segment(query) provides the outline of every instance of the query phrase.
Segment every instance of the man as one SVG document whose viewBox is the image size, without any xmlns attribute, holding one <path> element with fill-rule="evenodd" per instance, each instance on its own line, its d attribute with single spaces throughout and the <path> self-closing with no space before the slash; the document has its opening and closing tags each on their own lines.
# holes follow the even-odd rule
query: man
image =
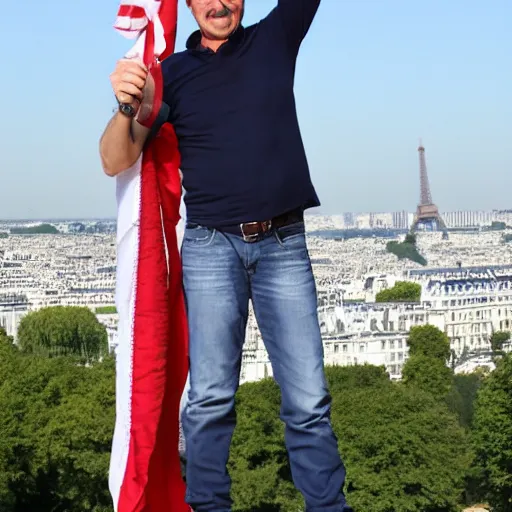
<svg viewBox="0 0 512 512">
<path fill-rule="evenodd" d="M 187 472 L 187 501 L 196 512 L 230 512 L 230 479 L 226 469 L 232 434 L 235 426 L 234 397 L 238 386 L 249 299 L 252 304 L 282 395 L 282 417 L 286 426 L 286 441 L 294 482 L 304 497 L 307 512 L 350 512 L 342 491 L 346 474 L 330 423 L 330 399 L 324 374 L 322 341 L 318 322 L 316 290 L 305 238 L 303 210 L 320 204 L 311 181 L 297 118 L 293 89 L 295 66 L 299 48 L 316 14 L 320 0 L 281 0 L 264 20 L 245 29 L 242 25 L 245 0 L 186 0 L 200 29 L 189 37 L 186 51 L 172 55 L 163 62 L 165 103 L 171 108 L 168 120 L 173 124 L 179 143 L 187 217 L 182 249 L 183 274 L 190 338 L 190 390 L 182 420 L 186 438 Z M 149 132 L 130 115 L 129 109 L 122 108 L 110 122 L 101 140 L 101 155 L 106 174 L 113 176 L 132 166 L 141 153 Z M 136 113 L 142 99 L 147 72 L 138 62 L 121 60 L 110 80 L 119 103 L 131 105 Z"/>
</svg>

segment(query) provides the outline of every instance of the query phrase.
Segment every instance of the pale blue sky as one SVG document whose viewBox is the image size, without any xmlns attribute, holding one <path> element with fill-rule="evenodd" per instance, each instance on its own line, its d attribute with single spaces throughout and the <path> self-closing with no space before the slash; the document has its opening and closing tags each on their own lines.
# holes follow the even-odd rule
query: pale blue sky
<svg viewBox="0 0 512 512">
<path fill-rule="evenodd" d="M 325 212 L 414 210 L 419 193 L 417 148 L 418 138 L 423 137 L 433 197 L 441 210 L 511 208 L 512 172 L 512 0 L 323 0 L 314 24 L 302 48 L 297 69 L 296 88 L 298 110 L 312 175 Z M 0 218 L 111 216 L 115 214 L 114 181 L 102 175 L 97 152 L 98 140 L 115 104 L 109 85 L 109 73 L 131 43 L 111 29 L 118 5 L 116 0 L 27 0 L 7 2 L 2 8 L 4 49 L 1 88 L 3 122 L 0 129 Z M 276 0 L 246 0 L 246 25 L 258 20 L 272 8 Z M 181 50 L 195 23 L 181 0 L 177 50 Z"/>
</svg>

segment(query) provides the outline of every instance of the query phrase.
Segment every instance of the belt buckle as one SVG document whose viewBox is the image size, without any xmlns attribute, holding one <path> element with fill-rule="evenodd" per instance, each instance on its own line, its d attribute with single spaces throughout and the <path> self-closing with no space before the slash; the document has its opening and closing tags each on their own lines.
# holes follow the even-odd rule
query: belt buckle
<svg viewBox="0 0 512 512">
<path fill-rule="evenodd" d="M 243 241 L 250 243 L 256 242 L 261 234 L 271 229 L 272 225 L 272 221 L 267 221 L 263 222 L 249 222 L 240 224 L 240 228 L 242 235 Z M 258 224 L 266 225 L 267 229 L 262 231 L 262 233 L 246 234 L 245 230 L 244 228 L 249 225 L 260 225 Z"/>
</svg>

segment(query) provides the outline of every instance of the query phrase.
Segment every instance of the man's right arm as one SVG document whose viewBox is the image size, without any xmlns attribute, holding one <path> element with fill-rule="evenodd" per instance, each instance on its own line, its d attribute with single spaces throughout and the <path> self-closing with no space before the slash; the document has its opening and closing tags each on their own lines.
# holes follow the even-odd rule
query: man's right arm
<svg viewBox="0 0 512 512">
<path fill-rule="evenodd" d="M 100 140 L 100 153 L 102 165 L 105 173 L 110 176 L 115 176 L 133 165 L 141 154 L 150 130 L 138 123 L 135 117 L 131 117 L 118 111 L 109 122 Z M 111 81 L 114 93 L 119 102 L 132 105 L 136 111 L 139 107 L 142 99 L 142 92 L 146 83 L 147 71 L 142 64 L 134 60 L 120 60 L 111 76 Z"/>
<path fill-rule="evenodd" d="M 284 29 L 287 35 L 289 41 L 294 51 L 298 50 L 311 25 L 316 14 L 321 0 L 278 0 L 277 6 L 275 10 L 281 20 Z"/>
</svg>

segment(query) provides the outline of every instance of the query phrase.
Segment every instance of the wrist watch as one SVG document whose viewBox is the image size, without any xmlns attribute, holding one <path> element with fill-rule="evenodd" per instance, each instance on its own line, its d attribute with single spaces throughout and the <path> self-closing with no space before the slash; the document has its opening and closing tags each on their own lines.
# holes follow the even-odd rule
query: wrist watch
<svg viewBox="0 0 512 512">
<path fill-rule="evenodd" d="M 134 117 L 136 113 L 135 109 L 132 105 L 124 103 L 119 102 L 117 99 L 118 103 L 118 111 L 125 115 L 129 117 Z"/>
</svg>

